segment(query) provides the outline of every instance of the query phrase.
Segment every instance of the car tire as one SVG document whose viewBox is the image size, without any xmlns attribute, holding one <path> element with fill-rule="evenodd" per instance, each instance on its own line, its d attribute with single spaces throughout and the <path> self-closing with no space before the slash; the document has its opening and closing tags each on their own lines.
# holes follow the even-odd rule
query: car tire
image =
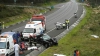
<svg viewBox="0 0 100 56">
<path fill-rule="evenodd" d="M 49 46 L 52 46 L 53 44 L 54 43 L 50 41 L 49 44 Z"/>
<path fill-rule="evenodd" d="M 49 46 L 49 44 L 47 43 L 44 45 L 47 49 Z"/>
</svg>

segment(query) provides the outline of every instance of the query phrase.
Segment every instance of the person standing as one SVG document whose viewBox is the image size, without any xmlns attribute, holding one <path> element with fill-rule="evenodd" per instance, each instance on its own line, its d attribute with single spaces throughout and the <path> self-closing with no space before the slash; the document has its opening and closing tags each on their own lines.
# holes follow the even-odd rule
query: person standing
<svg viewBox="0 0 100 56">
<path fill-rule="evenodd" d="M 33 36 L 30 35 L 29 38 L 29 46 L 32 46 L 33 40 Z"/>
<path fill-rule="evenodd" d="M 15 52 L 15 56 L 19 56 L 19 49 L 20 47 L 16 42 L 14 46 Z"/>
<path fill-rule="evenodd" d="M 76 50 L 76 56 L 79 56 L 79 50 Z"/>
<path fill-rule="evenodd" d="M 74 56 L 76 56 L 76 50 L 74 50 Z"/>
<path fill-rule="evenodd" d="M 33 35 L 34 43 L 35 47 L 37 44 L 37 39 L 36 35 Z"/>
<path fill-rule="evenodd" d="M 69 20 L 65 20 L 66 28 L 70 29 L 69 28 Z"/>
<path fill-rule="evenodd" d="M 20 41 L 21 41 L 25 40 L 23 39 L 23 35 L 21 31 L 20 34 Z"/>
<path fill-rule="evenodd" d="M 16 42 L 19 43 L 19 40 L 20 34 L 18 30 L 15 35 Z"/>
</svg>

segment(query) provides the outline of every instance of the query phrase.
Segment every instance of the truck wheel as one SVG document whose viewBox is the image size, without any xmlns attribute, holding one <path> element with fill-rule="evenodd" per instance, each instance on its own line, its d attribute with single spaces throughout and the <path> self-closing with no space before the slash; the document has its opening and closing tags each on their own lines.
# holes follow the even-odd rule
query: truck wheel
<svg viewBox="0 0 100 56">
<path fill-rule="evenodd" d="M 8 54 L 5 55 L 8 56 Z"/>
</svg>

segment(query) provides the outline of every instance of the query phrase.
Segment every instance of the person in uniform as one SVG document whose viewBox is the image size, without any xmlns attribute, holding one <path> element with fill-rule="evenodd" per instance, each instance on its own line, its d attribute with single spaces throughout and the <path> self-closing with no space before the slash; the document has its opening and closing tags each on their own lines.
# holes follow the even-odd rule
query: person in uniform
<svg viewBox="0 0 100 56">
<path fill-rule="evenodd" d="M 69 20 L 65 20 L 66 28 L 68 27 L 69 30 Z"/>
</svg>

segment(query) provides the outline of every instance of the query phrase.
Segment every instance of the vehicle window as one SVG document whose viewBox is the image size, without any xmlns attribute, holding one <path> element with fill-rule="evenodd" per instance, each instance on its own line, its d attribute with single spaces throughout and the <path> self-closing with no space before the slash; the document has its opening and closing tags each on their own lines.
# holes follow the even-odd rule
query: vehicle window
<svg viewBox="0 0 100 56">
<path fill-rule="evenodd" d="M 5 49 L 6 47 L 6 42 L 0 42 L 0 49 Z"/>
<path fill-rule="evenodd" d="M 25 28 L 23 31 L 23 33 L 33 33 L 34 32 L 33 28 Z"/>
<path fill-rule="evenodd" d="M 43 20 L 39 19 L 33 19 L 30 21 L 39 21 L 43 22 Z"/>
<path fill-rule="evenodd" d="M 46 35 L 43 35 L 43 39 L 46 40 L 50 39 L 50 36 Z"/>
</svg>

